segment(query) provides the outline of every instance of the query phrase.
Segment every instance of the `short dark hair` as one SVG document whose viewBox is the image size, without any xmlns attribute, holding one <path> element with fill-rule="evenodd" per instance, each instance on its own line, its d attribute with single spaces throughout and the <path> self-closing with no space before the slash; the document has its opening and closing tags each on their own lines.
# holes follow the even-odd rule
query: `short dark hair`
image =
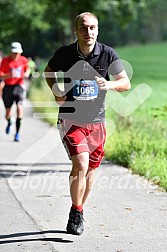
<svg viewBox="0 0 167 252">
<path fill-rule="evenodd" d="M 84 17 L 85 16 L 89 16 L 95 18 L 97 21 L 98 23 L 98 19 L 96 15 L 90 12 L 82 12 L 84 13 L 80 13 L 79 16 L 78 14 L 75 20 L 75 27 L 77 27 L 78 21 L 79 19 Z"/>
</svg>

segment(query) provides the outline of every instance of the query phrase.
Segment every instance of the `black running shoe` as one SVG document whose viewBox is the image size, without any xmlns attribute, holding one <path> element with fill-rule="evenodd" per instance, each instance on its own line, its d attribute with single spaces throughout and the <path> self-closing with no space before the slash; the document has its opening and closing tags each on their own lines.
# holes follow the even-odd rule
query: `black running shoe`
<svg viewBox="0 0 167 252">
<path fill-rule="evenodd" d="M 83 211 L 81 212 L 75 209 L 70 208 L 72 209 L 71 210 L 69 214 L 69 218 L 68 222 L 67 227 L 66 229 L 68 234 L 79 235 L 81 235 L 84 230 L 83 221 Z"/>
</svg>

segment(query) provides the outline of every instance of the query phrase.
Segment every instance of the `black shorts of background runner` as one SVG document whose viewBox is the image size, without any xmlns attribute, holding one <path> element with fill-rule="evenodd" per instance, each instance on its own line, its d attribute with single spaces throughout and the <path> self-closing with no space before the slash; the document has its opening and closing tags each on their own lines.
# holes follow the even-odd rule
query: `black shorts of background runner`
<svg viewBox="0 0 167 252">
<path fill-rule="evenodd" d="M 24 92 L 24 90 L 22 86 L 18 84 L 19 85 L 5 85 L 4 89 L 3 90 L 3 96 L 2 96 L 5 107 L 6 108 L 11 108 L 11 107 L 15 101 L 17 103 L 15 104 L 21 103 L 23 102 Z"/>
</svg>

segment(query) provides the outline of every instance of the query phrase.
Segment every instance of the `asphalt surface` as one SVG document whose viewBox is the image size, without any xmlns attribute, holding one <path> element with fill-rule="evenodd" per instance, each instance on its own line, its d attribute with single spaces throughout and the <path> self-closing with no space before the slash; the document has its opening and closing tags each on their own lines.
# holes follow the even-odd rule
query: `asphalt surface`
<svg viewBox="0 0 167 252">
<path fill-rule="evenodd" d="M 11 134 L 7 135 L 5 133 L 6 122 L 4 118 L 4 107 L 0 99 L 0 220 L 0 252 L 7 252 L 21 251 L 30 252 L 73 252 L 145 252 L 167 252 L 167 193 L 142 177 L 133 174 L 126 168 L 114 165 L 104 160 L 101 166 L 96 172 L 95 182 L 91 193 L 84 208 L 85 230 L 81 236 L 75 236 L 67 234 L 65 230 L 71 203 L 68 186 L 68 178 L 71 166 L 65 151 L 60 141 L 59 135 L 55 126 L 51 126 L 37 118 L 37 115 L 33 114 L 31 103 L 25 102 L 25 116 L 22 124 L 21 139 L 19 143 L 13 141 L 15 125 L 12 126 Z"/>
</svg>

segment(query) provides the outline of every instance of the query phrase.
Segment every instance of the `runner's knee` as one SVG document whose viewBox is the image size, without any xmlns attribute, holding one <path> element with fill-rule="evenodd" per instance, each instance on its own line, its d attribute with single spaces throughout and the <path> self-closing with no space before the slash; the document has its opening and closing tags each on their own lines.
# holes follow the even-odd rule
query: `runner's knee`
<svg viewBox="0 0 167 252">
<path fill-rule="evenodd" d="M 72 160 L 73 165 L 72 169 L 72 173 L 76 175 L 78 175 L 79 172 L 82 172 L 82 175 L 85 176 L 88 170 L 89 166 L 89 153 L 85 152 L 83 153 L 82 153 L 75 155 L 71 158 Z"/>
</svg>

